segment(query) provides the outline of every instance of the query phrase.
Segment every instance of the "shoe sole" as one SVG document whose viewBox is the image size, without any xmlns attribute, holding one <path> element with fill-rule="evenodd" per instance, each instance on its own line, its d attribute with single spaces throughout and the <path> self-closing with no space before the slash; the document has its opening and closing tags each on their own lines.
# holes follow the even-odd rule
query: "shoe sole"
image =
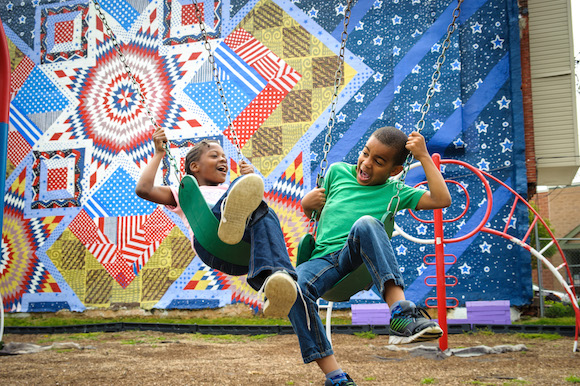
<svg viewBox="0 0 580 386">
<path fill-rule="evenodd" d="M 296 285 L 293 279 L 288 274 L 274 274 L 268 281 L 264 289 L 264 294 L 267 300 L 264 304 L 263 312 L 265 316 L 272 317 L 285 317 L 289 314 L 290 310 L 295 302 L 297 296 Z"/>
<path fill-rule="evenodd" d="M 249 174 L 233 186 L 229 193 L 227 198 L 218 230 L 218 236 L 224 243 L 232 245 L 239 243 L 243 236 L 249 216 L 253 213 L 262 201 L 264 192 L 264 181 L 257 175 L 253 174 Z"/>
<path fill-rule="evenodd" d="M 391 335 L 389 337 L 389 344 L 397 345 L 398 344 L 407 344 L 417 342 L 421 342 L 426 341 L 435 340 L 441 337 L 443 333 L 442 329 L 438 325 L 433 327 L 429 327 L 421 331 L 414 335 L 407 337 L 403 336 Z"/>
</svg>

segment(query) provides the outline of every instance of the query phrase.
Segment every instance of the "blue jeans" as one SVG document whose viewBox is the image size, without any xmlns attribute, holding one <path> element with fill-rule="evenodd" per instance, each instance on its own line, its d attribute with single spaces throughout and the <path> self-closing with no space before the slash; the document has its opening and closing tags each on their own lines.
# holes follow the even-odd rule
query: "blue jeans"
<svg viewBox="0 0 580 386">
<path fill-rule="evenodd" d="M 325 292 L 333 287 L 338 281 L 364 263 L 367 267 L 378 290 L 384 296 L 385 283 L 390 280 L 400 287 L 404 287 L 404 282 L 389 239 L 382 222 L 372 216 L 364 216 L 355 222 L 349 234 L 347 241 L 342 249 L 323 257 L 308 260 L 297 267 L 298 281 L 306 302 L 310 323 L 310 329 L 308 328 L 305 308 L 301 299 L 297 299 L 289 314 L 289 318 L 298 337 L 304 364 L 334 354 L 326 335 L 324 327 L 318 313 L 316 302 Z"/>
<path fill-rule="evenodd" d="M 296 280 L 297 276 L 289 257 L 284 236 L 277 215 L 263 200 L 258 208 L 254 211 L 246 228 L 242 240 L 251 245 L 251 253 L 248 267 L 227 262 L 207 252 L 194 237 L 194 245 L 198 255 L 205 264 L 213 268 L 230 275 L 247 275 L 247 282 L 254 290 L 260 290 L 266 278 L 276 271 L 285 270 Z M 214 206 L 211 210 L 217 218 L 221 219 L 221 203 L 228 195 L 232 187 L 239 179 L 238 177 L 230 186 L 226 192 Z"/>
</svg>

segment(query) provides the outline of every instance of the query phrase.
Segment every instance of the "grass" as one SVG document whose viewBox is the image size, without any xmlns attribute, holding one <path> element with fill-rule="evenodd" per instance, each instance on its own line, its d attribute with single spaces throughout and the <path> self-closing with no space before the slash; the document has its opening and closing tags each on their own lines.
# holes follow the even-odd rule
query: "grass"
<svg viewBox="0 0 580 386">
<path fill-rule="evenodd" d="M 578 376 L 572 375 L 565 378 L 566 382 L 575 383 L 580 383 L 580 377 Z"/>
<path fill-rule="evenodd" d="M 354 335 L 361 338 L 369 339 L 373 339 L 377 337 L 377 334 L 376 334 L 371 331 L 366 331 L 362 332 L 354 332 Z"/>
<path fill-rule="evenodd" d="M 421 380 L 421 384 L 431 384 L 436 383 L 436 380 L 433 378 L 425 378 Z"/>
<path fill-rule="evenodd" d="M 30 314 L 26 316 L 12 316 L 9 314 L 5 316 L 5 326 L 18 327 L 28 327 L 28 326 L 41 327 L 83 325 L 113 323 L 151 323 L 174 324 L 201 325 L 290 325 L 290 321 L 286 318 L 266 318 L 261 316 L 245 317 L 205 317 L 183 318 L 147 317 L 128 317 L 122 316 L 111 318 L 64 317 Z M 351 324 L 351 317 L 340 316 L 332 319 L 332 325 L 342 325 Z"/>
<path fill-rule="evenodd" d="M 563 337 L 558 334 L 544 333 L 516 333 L 516 337 L 524 339 L 529 339 L 534 340 L 532 339 L 552 340 L 557 340 L 562 338 Z"/>
<path fill-rule="evenodd" d="M 539 318 L 523 319 L 515 323 L 517 324 L 530 325 L 575 325 L 575 317 L 560 317 L 556 318 Z"/>
</svg>

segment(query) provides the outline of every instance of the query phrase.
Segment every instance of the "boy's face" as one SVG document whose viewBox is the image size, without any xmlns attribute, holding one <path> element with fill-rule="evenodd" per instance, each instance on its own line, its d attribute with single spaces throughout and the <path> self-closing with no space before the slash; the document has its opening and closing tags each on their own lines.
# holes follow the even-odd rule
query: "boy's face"
<svg viewBox="0 0 580 386">
<path fill-rule="evenodd" d="M 394 160 L 398 153 L 395 148 L 385 145 L 375 137 L 371 136 L 359 156 L 357 163 L 357 181 L 360 185 L 367 186 L 379 185 L 385 183 L 390 176 L 396 175 L 402 171 L 402 165 L 394 165 Z"/>
<path fill-rule="evenodd" d="M 212 142 L 206 150 L 202 154 L 199 160 L 193 162 L 189 165 L 192 172 L 197 181 L 200 186 L 205 185 L 215 186 L 225 182 L 228 169 L 226 156 L 221 146 L 217 143 Z"/>
</svg>

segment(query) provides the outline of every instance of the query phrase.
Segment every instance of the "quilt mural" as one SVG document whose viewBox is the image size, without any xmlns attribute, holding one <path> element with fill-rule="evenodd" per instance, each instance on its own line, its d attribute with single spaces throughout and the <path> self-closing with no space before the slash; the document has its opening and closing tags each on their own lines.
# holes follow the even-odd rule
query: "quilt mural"
<svg viewBox="0 0 580 386">
<path fill-rule="evenodd" d="M 138 198 L 134 192 L 139 175 L 153 153 L 152 126 L 92 0 L 0 0 L 0 15 L 11 49 L 12 74 L 8 156 L 0 270 L 0 290 L 6 312 L 26 312 L 125 306 L 163 309 L 220 307 L 238 301 L 258 310 L 263 303 L 242 277 L 229 276 L 205 266 L 193 253 L 185 226 L 172 212 Z M 347 0 L 198 0 L 244 159 L 251 163 L 266 182 L 265 200 L 278 213 L 294 263 L 298 239 L 307 231 L 308 221 L 300 210 L 300 198 L 317 183 L 334 86 Z M 494 175 L 525 196 L 526 186 L 520 75 L 518 9 L 516 0 L 466 0 L 437 82 L 423 132 L 430 151 L 467 162 Z M 354 0 L 349 19 L 342 83 L 337 101 L 336 119 L 328 161 L 354 162 L 373 129 L 390 124 L 410 133 L 415 128 L 457 2 L 448 0 Z M 192 0 L 98 0 L 157 122 L 168 131 L 171 151 L 181 168 L 188 149 L 202 137 L 220 140 L 230 160 L 229 180 L 237 178 L 239 159 L 215 83 Z M 449 292 L 463 303 L 468 300 L 508 299 L 515 305 L 530 302 L 531 290 L 530 255 L 491 235 L 479 235 L 447 248 L 458 260 L 448 271 L 460 280 Z M 486 197 L 477 179 L 458 167 L 443 167 L 444 176 L 461 184 L 451 186 L 454 202 L 444 215 L 451 218 L 461 213 L 467 204 L 462 186 L 470 192 L 471 204 L 463 220 L 446 224 L 445 231 L 451 238 L 480 220 Z M 431 246 L 412 243 L 399 236 L 392 239 L 407 285 L 407 297 L 419 302 L 434 294 L 425 284 L 424 277 L 433 273 L 422 257 L 434 252 Z M 396 222 L 413 236 L 432 239 L 433 230 L 402 211 Z M 496 188 L 491 222 L 501 224 L 509 216 L 506 193 Z M 518 211 L 508 226 L 518 236 L 527 229 L 527 213 Z M 412 186 L 422 181 L 421 169 L 413 169 L 406 178 Z M 157 175 L 179 183 L 169 164 Z M 355 296 L 355 301 L 379 299 L 372 290 Z"/>
</svg>

